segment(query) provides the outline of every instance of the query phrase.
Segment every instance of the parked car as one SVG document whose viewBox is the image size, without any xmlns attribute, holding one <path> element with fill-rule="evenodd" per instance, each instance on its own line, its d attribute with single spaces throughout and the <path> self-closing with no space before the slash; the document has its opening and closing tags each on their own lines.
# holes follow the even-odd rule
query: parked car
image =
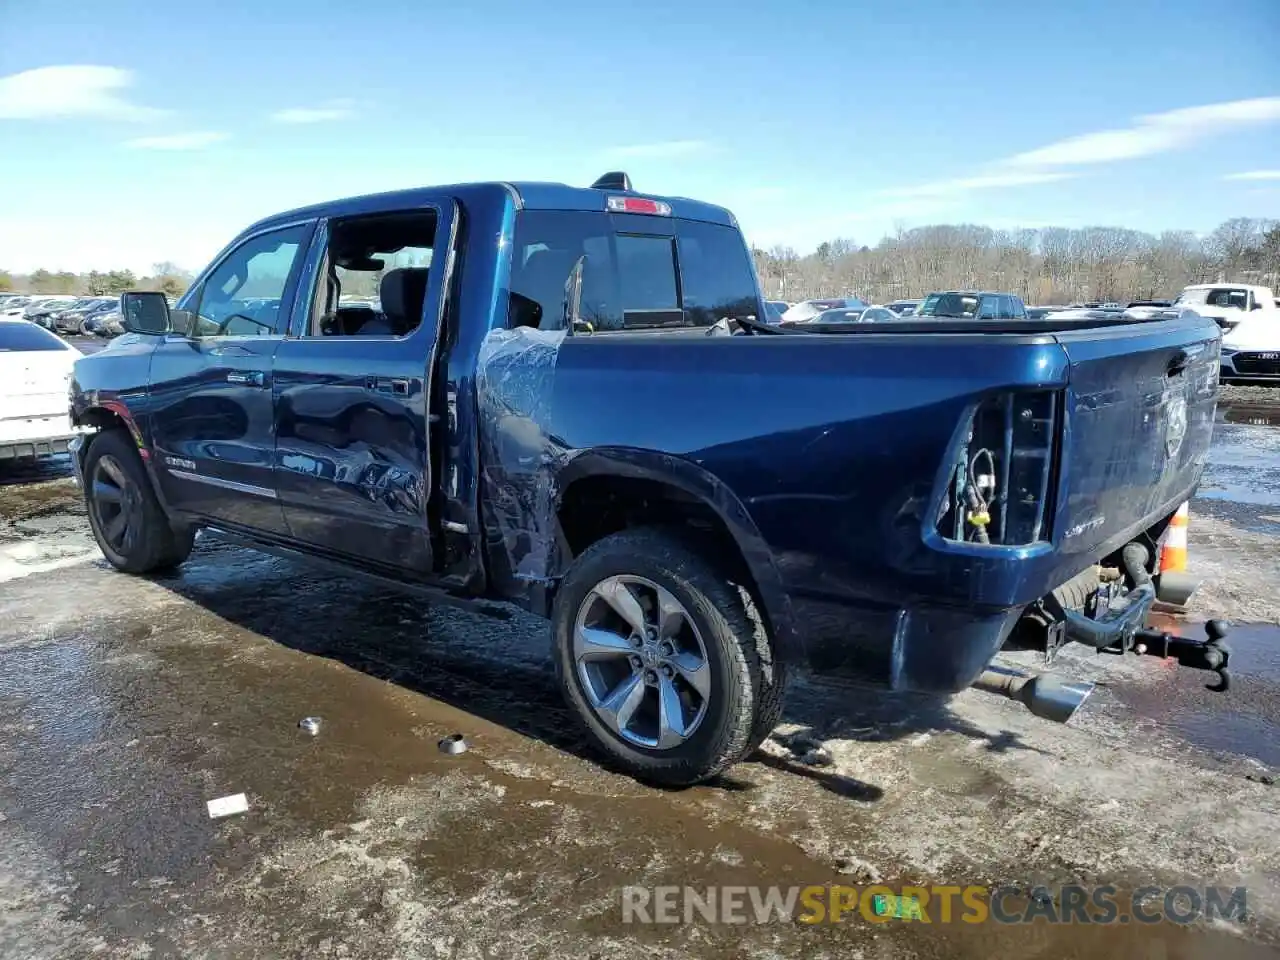
<svg viewBox="0 0 1280 960">
<path fill-rule="evenodd" d="M 69 440 L 83 431 L 73 426 L 68 413 L 68 387 L 79 352 L 52 333 L 36 324 L 20 319 L 0 319 L 0 461 L 34 457 L 67 451 Z"/>
<path fill-rule="evenodd" d="M 1027 319 L 1026 309 L 1021 299 L 1014 294 L 983 291 L 949 291 L 929 294 L 914 314 L 914 318 L 993 319 Z"/>
<path fill-rule="evenodd" d="M 25 296 L 7 296 L 0 306 L 0 319 L 12 319 L 21 318 L 24 311 L 32 303 L 32 298 Z"/>
<path fill-rule="evenodd" d="M 1153 600 L 1151 544 L 1199 483 L 1213 428 L 1219 330 L 1201 317 L 1146 324 L 1123 338 L 1076 323 L 1035 337 L 969 320 L 885 324 L 767 325 L 748 247 L 728 210 L 691 200 L 638 195 L 622 173 L 582 190 L 556 184 L 484 183 L 382 193 L 285 212 L 251 225 L 211 262 L 171 312 L 159 292 L 124 294 L 126 333 L 110 349 L 77 360 L 71 394 L 74 422 L 97 431 L 73 451 L 93 533 L 110 564 L 137 575 L 183 563 L 197 530 L 265 550 L 309 557 L 426 595 L 509 600 L 550 618 L 557 678 L 571 710 L 596 746 L 638 777 L 677 785 L 704 780 L 751 752 L 778 722 L 787 672 L 794 663 L 850 670 L 893 689 L 943 692 L 1010 679 L 985 667 L 1029 608 L 1068 637 L 1101 648 L 1131 642 Z M 382 314 L 335 324 L 336 282 L 324 263 L 370 272 L 395 250 L 420 261 L 439 244 L 438 266 L 390 269 L 380 276 Z M 1064 721 L 1087 692 L 1040 676 L 1018 694 L 1034 710 Z M 1077 608 L 1098 586 L 1102 563 L 1124 609 L 1096 618 Z M 245 279 L 269 302 L 247 306 Z M 741 415 L 745 391 L 767 400 Z"/>
<path fill-rule="evenodd" d="M 123 317 L 118 306 L 116 308 L 96 314 L 91 319 L 88 332 L 96 337 L 111 338 L 124 334 Z"/>
<path fill-rule="evenodd" d="M 118 297 L 91 297 L 77 301 L 68 308 L 54 315 L 53 320 L 55 332 L 66 334 L 87 334 L 86 322 L 97 313 L 114 309 L 118 306 Z"/>
<path fill-rule="evenodd" d="M 783 320 L 791 323 L 807 321 L 814 318 L 824 311 L 834 309 L 857 310 L 866 309 L 870 304 L 856 297 L 848 298 L 818 299 L 803 301 L 794 305 L 783 313 Z"/>
<path fill-rule="evenodd" d="M 49 330 L 54 330 L 54 315 L 74 304 L 79 298 L 68 295 L 59 295 L 36 298 L 24 309 L 23 318 L 35 323 Z"/>
<path fill-rule="evenodd" d="M 886 307 L 900 317 L 912 316 L 923 302 L 920 300 L 910 299 L 893 300 Z"/>
<path fill-rule="evenodd" d="M 886 307 L 878 306 L 870 306 L 865 308 L 852 310 L 840 309 L 826 310 L 809 320 L 797 322 L 803 324 L 813 324 L 890 322 L 898 319 L 897 315 Z M 794 322 L 787 321 L 789 325 Z"/>
<path fill-rule="evenodd" d="M 1224 381 L 1247 380 L 1280 380 L 1280 308 L 1271 288 L 1259 285 L 1228 283 L 1190 285 L 1185 288 L 1174 302 L 1176 306 L 1194 311 L 1198 314 L 1213 319 L 1223 331 L 1221 349 L 1221 377 Z"/>
</svg>

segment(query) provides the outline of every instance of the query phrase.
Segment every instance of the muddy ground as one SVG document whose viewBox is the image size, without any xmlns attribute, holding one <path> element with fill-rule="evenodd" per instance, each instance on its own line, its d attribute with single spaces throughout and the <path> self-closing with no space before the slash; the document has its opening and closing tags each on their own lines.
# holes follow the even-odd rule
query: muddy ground
<svg viewBox="0 0 1280 960">
<path fill-rule="evenodd" d="M 1160 660 L 1063 654 L 1054 672 L 1101 684 L 1070 726 L 1056 726 L 975 690 L 945 701 L 886 696 L 818 677 L 796 678 L 783 724 L 762 751 L 712 786 L 660 792 L 605 769 L 585 747 L 550 680 L 545 625 L 513 611 L 504 620 L 449 608 L 203 539 L 179 575 L 150 581 L 112 573 L 96 553 L 65 463 L 54 461 L 0 475 L 0 958 L 127 957 L 867 957 L 1258 957 L 1280 950 L 1280 597 L 1280 394 L 1228 390 L 1203 495 L 1193 504 L 1191 570 L 1205 577 L 1189 620 L 1222 615 L 1236 620 L 1233 691 L 1221 696 Z M 683 924 L 659 927 L 621 923 L 623 885 L 872 883 L 1057 884 L 1247 886 L 1249 914 L 1243 921 L 1147 925 L 996 926 L 845 923 L 839 926 Z M 833 763 L 805 766 L 790 746 L 797 734 L 822 740 Z M 248 813 L 210 821 L 206 800 L 244 791 Z M 446 757 L 436 741 L 460 731 L 471 751 Z M 322 717 L 319 736 L 299 732 L 299 718 Z M 1038 655 L 1018 651 L 1005 661 L 1033 666 Z"/>
</svg>

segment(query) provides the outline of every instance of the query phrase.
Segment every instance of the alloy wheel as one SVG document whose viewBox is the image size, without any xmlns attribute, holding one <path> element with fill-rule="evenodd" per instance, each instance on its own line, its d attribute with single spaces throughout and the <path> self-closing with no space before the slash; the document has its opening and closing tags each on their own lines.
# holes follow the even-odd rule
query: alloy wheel
<svg viewBox="0 0 1280 960">
<path fill-rule="evenodd" d="M 688 610 L 670 591 L 643 577 L 617 574 L 600 582 L 588 592 L 579 608 L 574 627 L 573 652 L 579 679 L 593 712 L 614 734 L 632 745 L 664 751 L 678 747 L 693 736 L 706 714 L 711 694 L 711 672 L 706 646 Z"/>
</svg>

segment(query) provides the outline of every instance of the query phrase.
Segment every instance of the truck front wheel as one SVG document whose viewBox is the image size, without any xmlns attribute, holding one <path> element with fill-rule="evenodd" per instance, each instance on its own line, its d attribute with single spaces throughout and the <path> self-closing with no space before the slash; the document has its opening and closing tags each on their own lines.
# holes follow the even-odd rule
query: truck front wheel
<svg viewBox="0 0 1280 960">
<path fill-rule="evenodd" d="M 776 720 L 781 691 L 765 629 L 735 586 L 677 538 L 658 530 L 637 528 L 612 535 L 590 546 L 572 565 L 557 594 L 552 620 L 555 663 L 565 699 L 581 718 L 596 744 L 613 760 L 640 779 L 671 785 L 687 785 L 708 779 L 744 757 Z"/>
<path fill-rule="evenodd" d="M 91 529 L 106 559 L 120 571 L 137 574 L 156 572 L 177 566 L 187 558 L 193 546 L 193 531 L 175 530 L 170 524 L 152 488 L 136 447 L 124 430 L 104 430 L 92 438 L 84 465 L 85 498 Z"/>
</svg>

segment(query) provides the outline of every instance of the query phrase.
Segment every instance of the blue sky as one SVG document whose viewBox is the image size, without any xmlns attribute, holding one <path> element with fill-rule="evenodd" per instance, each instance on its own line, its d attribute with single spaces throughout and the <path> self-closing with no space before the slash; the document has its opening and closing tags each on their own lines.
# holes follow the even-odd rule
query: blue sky
<svg viewBox="0 0 1280 960">
<path fill-rule="evenodd" d="M 587 184 L 606 169 L 626 169 L 639 189 L 716 201 L 733 209 L 753 243 L 809 249 L 835 235 L 870 244 L 897 227 L 963 220 L 1001 227 L 1098 224 L 1205 231 L 1231 216 L 1280 217 L 1280 3 L 1275 0 L 1061 0 L 854 0 L 651 0 L 645 4 L 482 2 L 459 6 L 422 0 L 385 0 L 365 6 L 321 0 L 235 0 L 185 4 L 117 0 L 0 0 L 0 269 L 146 269 L 163 259 L 198 268 L 239 229 L 260 216 L 307 202 L 410 185 L 489 179 L 538 179 Z"/>
</svg>

